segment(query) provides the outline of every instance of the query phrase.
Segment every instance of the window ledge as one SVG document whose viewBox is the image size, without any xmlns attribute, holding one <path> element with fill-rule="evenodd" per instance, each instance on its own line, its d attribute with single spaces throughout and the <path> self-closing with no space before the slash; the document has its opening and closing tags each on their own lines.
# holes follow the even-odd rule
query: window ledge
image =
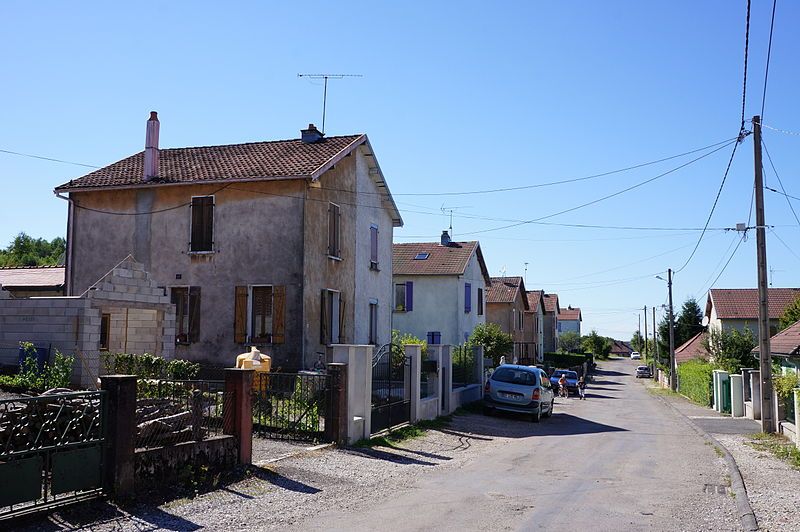
<svg viewBox="0 0 800 532">
<path fill-rule="evenodd" d="M 336 261 L 340 261 L 344 260 L 340 257 L 331 255 L 328 255 L 328 259 Z"/>
<path fill-rule="evenodd" d="M 369 267 L 369 270 L 377 272 L 379 272 L 381 271 L 377 263 L 371 263 Z"/>
<path fill-rule="evenodd" d="M 187 254 L 192 255 L 209 255 L 217 253 L 218 252 L 214 250 L 211 250 L 207 251 L 188 251 Z"/>
</svg>

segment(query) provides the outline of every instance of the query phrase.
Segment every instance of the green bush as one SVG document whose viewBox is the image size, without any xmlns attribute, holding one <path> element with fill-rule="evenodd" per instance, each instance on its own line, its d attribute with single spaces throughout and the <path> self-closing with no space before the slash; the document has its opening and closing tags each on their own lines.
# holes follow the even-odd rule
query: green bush
<svg viewBox="0 0 800 532">
<path fill-rule="evenodd" d="M 135 375 L 147 379 L 158 379 L 191 380 L 195 379 L 199 373 L 200 365 L 190 361 L 177 359 L 169 361 L 160 356 L 152 355 L 148 353 L 141 354 L 115 353 L 102 353 L 101 360 L 105 372 L 109 374 L 122 374 Z"/>
<path fill-rule="evenodd" d="M 713 392 L 712 373 L 715 368 L 711 363 L 702 360 L 696 359 L 678 365 L 678 374 L 679 392 L 693 401 L 704 406 L 711 406 Z"/>
<path fill-rule="evenodd" d="M 29 342 L 20 342 L 20 347 L 24 349 L 27 355 L 20 367 L 19 374 L 1 379 L 0 385 L 39 392 L 52 388 L 67 388 L 70 383 L 74 362 L 74 357 L 64 355 L 56 349 L 52 362 L 45 362 L 42 368 L 38 368 L 35 345 Z"/>
<path fill-rule="evenodd" d="M 583 354 L 555 353 L 544 353 L 544 362 L 556 368 L 569 368 L 582 365 L 587 360 L 587 356 Z"/>
</svg>

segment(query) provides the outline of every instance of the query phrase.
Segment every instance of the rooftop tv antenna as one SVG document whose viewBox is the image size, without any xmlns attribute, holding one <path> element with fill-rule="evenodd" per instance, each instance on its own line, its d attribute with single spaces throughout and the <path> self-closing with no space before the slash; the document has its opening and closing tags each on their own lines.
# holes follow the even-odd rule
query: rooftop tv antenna
<svg viewBox="0 0 800 532">
<path fill-rule="evenodd" d="M 323 103 L 322 126 L 322 133 L 325 133 L 326 106 L 327 96 L 327 85 L 329 79 L 339 79 L 355 77 L 364 77 L 360 74 L 306 74 L 298 73 L 297 78 L 324 79 Z"/>
<path fill-rule="evenodd" d="M 451 238 L 453 238 L 453 225 L 452 227 L 453 219 L 453 212 L 458 209 L 463 209 L 472 208 L 472 206 L 458 206 L 446 207 L 443 203 L 440 209 L 443 214 L 447 214 L 449 210 L 449 233 Z"/>
</svg>

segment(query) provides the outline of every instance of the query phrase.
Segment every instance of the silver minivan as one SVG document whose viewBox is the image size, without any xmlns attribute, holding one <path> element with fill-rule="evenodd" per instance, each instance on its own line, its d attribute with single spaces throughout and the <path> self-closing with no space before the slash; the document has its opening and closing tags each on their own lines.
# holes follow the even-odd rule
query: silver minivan
<svg viewBox="0 0 800 532">
<path fill-rule="evenodd" d="M 531 414 L 534 421 L 539 421 L 543 417 L 549 417 L 553 413 L 554 395 L 549 378 L 542 369 L 536 367 L 506 364 L 498 367 L 487 380 L 484 389 L 483 409 L 485 414 L 489 415 L 496 410 L 519 413 Z"/>
</svg>

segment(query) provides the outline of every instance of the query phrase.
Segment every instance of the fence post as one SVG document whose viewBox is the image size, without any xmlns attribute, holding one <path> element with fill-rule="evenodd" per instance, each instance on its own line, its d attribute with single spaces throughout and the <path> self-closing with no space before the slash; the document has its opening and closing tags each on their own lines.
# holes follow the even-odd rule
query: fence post
<svg viewBox="0 0 800 532">
<path fill-rule="evenodd" d="M 793 389 L 794 413 L 795 435 L 795 444 L 797 448 L 800 448 L 800 388 Z"/>
<path fill-rule="evenodd" d="M 327 363 L 327 370 L 330 377 L 330 392 L 328 406 L 329 409 L 325 418 L 325 436 L 327 441 L 342 444 L 348 442 L 348 437 L 347 430 L 348 426 L 347 407 L 347 364 L 343 363 Z"/>
<path fill-rule="evenodd" d="M 422 345 L 408 344 L 404 346 L 405 356 L 410 358 L 410 388 L 409 392 L 410 396 L 410 423 L 416 423 L 419 419 L 421 376 L 421 364 L 422 360 L 421 351 Z"/>
<path fill-rule="evenodd" d="M 442 397 L 442 415 L 446 415 L 451 413 L 452 389 L 453 385 L 452 358 L 453 345 L 443 345 L 441 348 L 441 371 L 442 381 L 441 385 Z"/>
<path fill-rule="evenodd" d="M 239 463 L 248 465 L 252 463 L 252 429 L 253 425 L 252 412 L 252 384 L 254 369 L 225 368 L 224 372 L 225 378 L 224 407 L 223 405 L 224 434 L 233 435 L 238 439 Z"/>
<path fill-rule="evenodd" d="M 107 442 L 104 459 L 104 484 L 116 499 L 124 499 L 132 497 L 135 491 L 135 450 L 136 428 L 135 414 L 136 410 L 136 391 L 137 377 L 133 375 L 109 375 L 100 377 L 102 390 L 106 391 L 106 427 Z"/>
<path fill-rule="evenodd" d="M 761 420 L 761 389 L 760 370 L 754 370 L 750 372 L 751 390 L 751 395 L 753 418 L 755 420 Z"/>
</svg>

